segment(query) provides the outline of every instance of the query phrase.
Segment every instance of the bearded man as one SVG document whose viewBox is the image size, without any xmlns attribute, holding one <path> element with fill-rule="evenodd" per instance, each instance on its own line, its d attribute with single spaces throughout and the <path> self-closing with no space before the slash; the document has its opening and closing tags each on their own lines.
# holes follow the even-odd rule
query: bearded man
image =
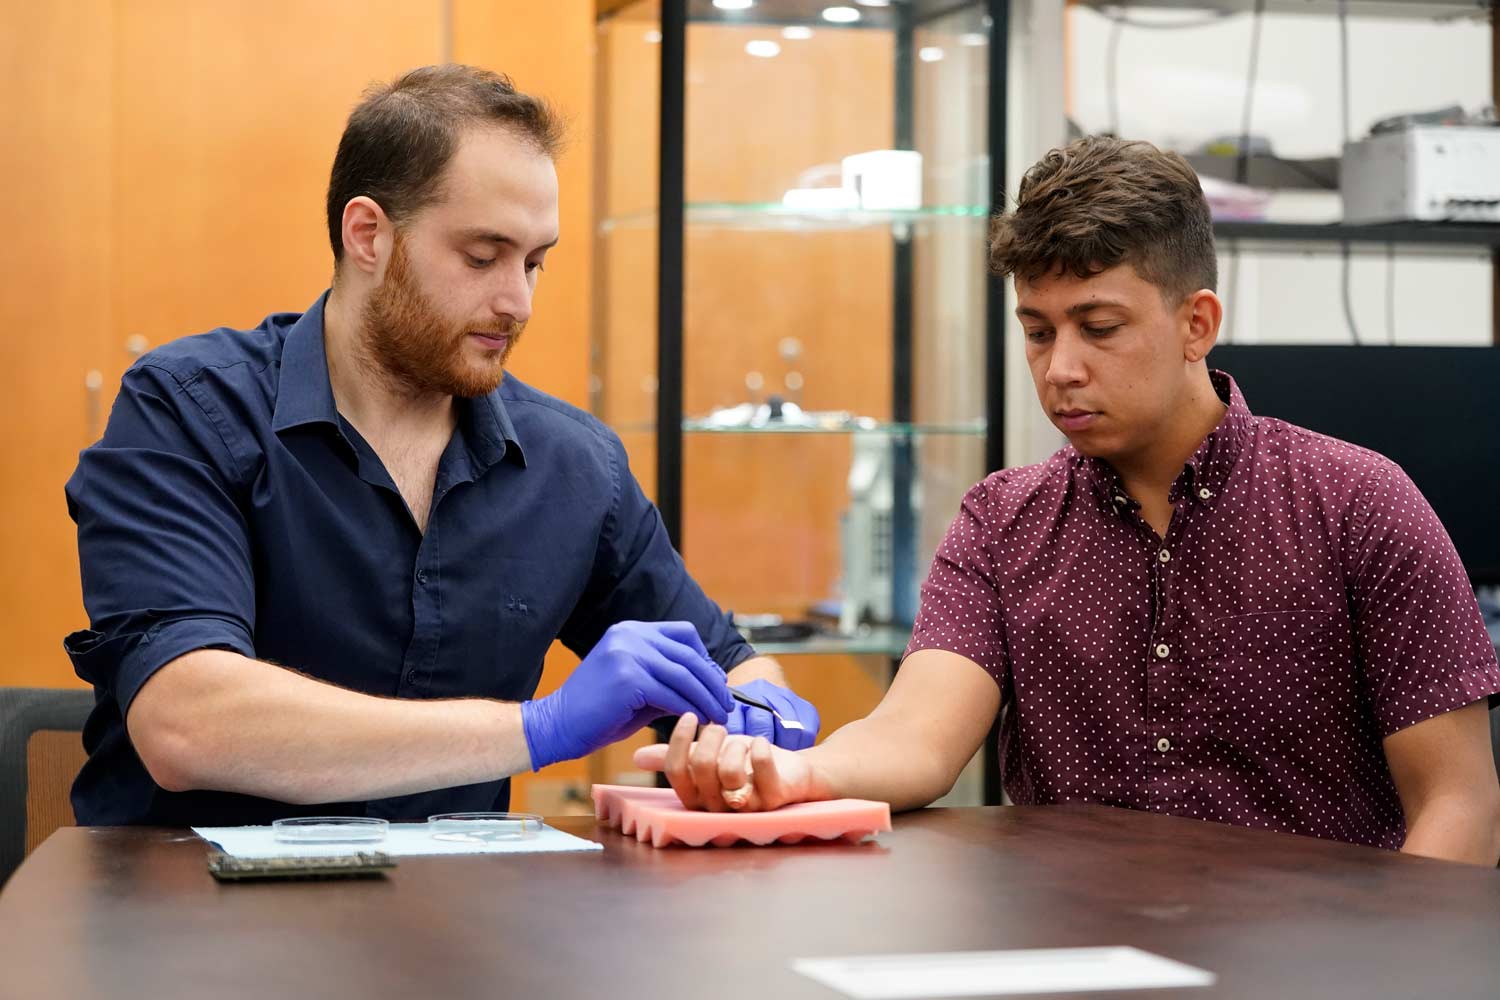
<svg viewBox="0 0 1500 1000">
<path fill-rule="evenodd" d="M 221 328 L 155 349 L 126 372 L 104 438 L 83 453 L 66 493 L 78 531 L 85 603 L 93 626 L 65 640 L 78 675 L 94 685 L 97 704 L 83 735 L 89 758 L 72 791 L 80 824 L 250 825 L 305 813 L 419 818 L 440 812 L 506 810 L 510 775 L 592 752 L 665 715 L 690 713 L 798 749 L 813 741 L 817 711 L 786 689 L 779 665 L 753 651 L 689 576 L 633 475 L 618 437 L 586 413 L 521 383 L 504 369 L 523 332 L 544 260 L 559 238 L 557 157 L 562 129 L 550 107 L 490 72 L 452 65 L 419 69 L 369 92 L 350 116 L 333 164 L 326 209 L 335 270 L 332 288 L 303 314 L 274 313 L 252 331 Z M 583 660 L 559 691 L 534 700 L 545 653 L 558 638 Z M 730 683 L 749 689 L 802 730 L 732 701 Z"/>
</svg>

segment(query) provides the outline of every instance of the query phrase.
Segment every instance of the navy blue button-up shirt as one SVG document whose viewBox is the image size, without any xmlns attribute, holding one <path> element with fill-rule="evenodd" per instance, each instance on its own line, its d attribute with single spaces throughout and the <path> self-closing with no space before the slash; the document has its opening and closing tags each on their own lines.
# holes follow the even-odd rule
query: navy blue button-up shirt
<svg viewBox="0 0 1500 1000">
<path fill-rule="evenodd" d="M 84 596 L 92 627 L 65 641 L 78 675 L 95 686 L 97 704 L 83 735 L 90 756 L 72 791 L 80 824 L 246 824 L 292 815 L 332 812 L 418 819 L 442 811 L 506 809 L 510 783 L 498 781 L 385 800 L 302 807 L 213 790 L 170 793 L 154 783 L 133 748 L 123 720 L 134 696 L 158 668 L 195 648 L 221 648 L 276 662 L 349 689 L 387 697 L 527 699 L 535 693 L 547 649 L 555 638 L 583 656 L 610 625 L 623 620 L 687 620 L 696 624 L 712 656 L 727 670 L 753 653 L 688 574 L 630 470 L 619 438 L 592 416 L 509 377 L 489 396 L 459 401 L 459 425 L 440 459 L 426 533 L 419 531 L 381 460 L 334 405 L 323 342 L 324 295 L 306 314 L 273 314 L 252 331 L 222 329 L 176 341 L 145 356 L 126 373 L 103 439 L 83 453 L 65 492 L 78 529 Z"/>
</svg>

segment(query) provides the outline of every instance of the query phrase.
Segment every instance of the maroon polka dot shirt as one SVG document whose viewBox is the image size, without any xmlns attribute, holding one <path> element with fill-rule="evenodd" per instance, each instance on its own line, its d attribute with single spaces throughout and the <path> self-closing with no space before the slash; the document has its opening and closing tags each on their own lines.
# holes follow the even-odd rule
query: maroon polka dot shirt
<svg viewBox="0 0 1500 1000">
<path fill-rule="evenodd" d="M 996 472 L 970 490 L 935 557 L 907 653 L 934 647 L 963 655 L 987 670 L 1000 685 L 1006 707 L 999 751 L 1005 787 L 1015 803 L 1094 802 L 1395 848 L 1406 838 L 1403 814 L 1380 741 L 1400 729 L 1500 692 L 1500 667 L 1458 556 L 1435 514 L 1399 466 L 1373 452 L 1274 419 L 1252 416 L 1232 378 L 1214 371 L 1214 385 L 1229 408 L 1170 490 L 1174 513 L 1165 540 L 1155 535 L 1109 465 L 1066 446 L 1041 464 Z"/>
</svg>

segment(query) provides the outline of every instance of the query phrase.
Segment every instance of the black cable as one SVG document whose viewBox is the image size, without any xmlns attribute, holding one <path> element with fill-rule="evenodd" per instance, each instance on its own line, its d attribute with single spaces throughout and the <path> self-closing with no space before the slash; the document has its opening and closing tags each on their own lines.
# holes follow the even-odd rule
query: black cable
<svg viewBox="0 0 1500 1000">
<path fill-rule="evenodd" d="M 1215 24 L 1236 15 L 1229 11 L 1216 12 L 1207 16 L 1178 21 L 1159 22 L 1134 20 L 1122 14 L 1106 10 L 1099 10 L 1100 15 L 1112 23 L 1107 40 L 1105 74 L 1105 87 L 1108 118 L 1107 126 L 1109 134 L 1119 138 L 1121 128 L 1118 85 L 1119 49 L 1123 28 L 1128 27 L 1149 30 L 1175 30 L 1196 28 Z"/>
<path fill-rule="evenodd" d="M 1256 0 L 1252 13 L 1252 30 L 1239 146 L 1236 167 L 1236 179 L 1242 186 L 1248 183 L 1249 151 L 1249 143 L 1253 109 L 1253 102 L 1258 64 L 1262 23 L 1265 10 L 1265 0 Z"/>
<path fill-rule="evenodd" d="M 1359 346 L 1362 342 L 1354 317 L 1351 292 L 1351 274 L 1352 266 L 1350 245 L 1346 242 L 1341 245 L 1341 283 L 1343 307 L 1346 322 L 1354 344 Z"/>
<path fill-rule="evenodd" d="M 1225 319 L 1227 323 L 1223 328 L 1223 334 L 1221 342 L 1227 344 L 1232 342 L 1235 328 L 1231 318 L 1236 310 L 1240 257 L 1238 240 L 1230 240 L 1228 244 L 1228 250 L 1230 257 L 1230 264 L 1226 282 L 1225 306 L 1226 310 Z"/>
<path fill-rule="evenodd" d="M 1395 243 L 1388 243 L 1386 250 L 1386 321 L 1388 342 L 1393 345 L 1396 343 L 1395 320 Z"/>
<path fill-rule="evenodd" d="M 1339 32 L 1340 92 L 1341 125 L 1343 146 L 1347 146 L 1350 139 L 1349 108 L 1350 98 L 1347 23 L 1347 0 L 1337 0 L 1337 15 Z M 1351 251 L 1348 242 L 1341 246 L 1341 287 L 1344 313 L 1349 332 L 1355 346 L 1362 343 L 1358 328 L 1354 318 L 1351 293 L 1352 271 Z"/>
</svg>

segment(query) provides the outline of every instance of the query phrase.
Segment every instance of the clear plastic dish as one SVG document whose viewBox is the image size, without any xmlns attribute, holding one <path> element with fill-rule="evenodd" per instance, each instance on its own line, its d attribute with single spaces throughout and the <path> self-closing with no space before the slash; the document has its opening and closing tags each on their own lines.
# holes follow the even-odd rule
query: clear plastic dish
<svg viewBox="0 0 1500 1000">
<path fill-rule="evenodd" d="M 388 831 L 388 821 L 380 818 L 339 816 L 316 816 L 312 817 L 298 817 L 275 820 L 272 825 L 275 839 L 280 842 L 312 844 L 321 843 L 375 843 L 384 841 Z"/>
<path fill-rule="evenodd" d="M 543 817 L 533 814 L 498 812 L 460 812 L 435 815 L 428 818 L 430 836 L 435 840 L 464 843 L 492 843 L 532 839 L 539 835 L 543 827 Z"/>
</svg>

